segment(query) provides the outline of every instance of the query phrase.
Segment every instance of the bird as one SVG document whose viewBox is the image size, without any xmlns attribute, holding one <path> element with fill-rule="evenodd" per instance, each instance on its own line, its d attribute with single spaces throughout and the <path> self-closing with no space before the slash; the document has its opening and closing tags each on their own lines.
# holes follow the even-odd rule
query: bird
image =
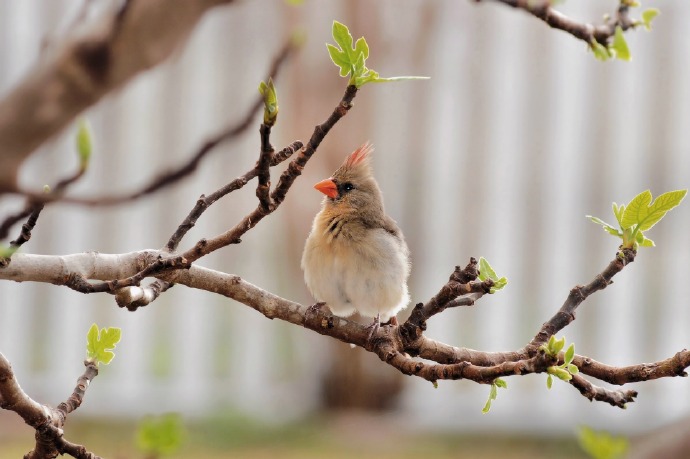
<svg viewBox="0 0 690 459">
<path fill-rule="evenodd" d="M 357 312 L 363 316 L 373 318 L 369 338 L 379 329 L 381 323 L 397 324 L 396 314 L 410 303 L 407 282 L 410 272 L 410 254 L 402 232 L 395 221 L 385 213 L 382 193 L 373 175 L 370 158 L 374 147 L 367 141 L 349 155 L 331 177 L 315 184 L 314 188 L 324 194 L 321 209 L 314 218 L 311 231 L 306 241 L 301 262 L 306 285 L 317 302 L 310 307 L 317 309 L 326 304 L 335 316 L 347 317 Z"/>
</svg>

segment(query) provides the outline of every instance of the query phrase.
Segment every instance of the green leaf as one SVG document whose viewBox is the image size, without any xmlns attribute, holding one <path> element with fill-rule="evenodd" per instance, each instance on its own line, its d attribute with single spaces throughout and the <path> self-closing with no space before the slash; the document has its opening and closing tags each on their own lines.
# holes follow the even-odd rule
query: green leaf
<svg viewBox="0 0 690 459">
<path fill-rule="evenodd" d="M 564 381 L 569 381 L 572 379 L 572 375 L 566 370 L 562 368 L 554 366 L 547 368 L 547 372 L 552 375 Z"/>
<path fill-rule="evenodd" d="M 121 338 L 121 329 L 114 327 L 98 329 L 98 327 L 94 322 L 87 333 L 87 359 L 96 363 L 110 364 L 115 355 L 112 351 Z"/>
<path fill-rule="evenodd" d="M 556 342 L 556 338 L 555 335 L 551 335 L 547 344 L 547 347 L 550 352 L 554 347 Z"/>
<path fill-rule="evenodd" d="M 637 231 L 646 231 L 650 229 L 660 221 L 666 214 L 669 211 L 680 204 L 689 190 L 683 190 L 669 191 L 660 195 L 652 203 L 652 194 L 648 189 L 633 198 L 624 211 L 621 226 L 625 229 L 637 225 Z"/>
<path fill-rule="evenodd" d="M 339 22 L 334 20 L 332 28 L 332 35 L 334 40 L 340 47 L 344 51 L 350 56 L 353 50 L 352 47 L 353 42 L 353 38 L 347 26 Z M 354 59 L 350 59 L 351 63 Z"/>
<path fill-rule="evenodd" d="M 346 53 L 340 50 L 332 44 L 327 44 L 327 46 L 331 59 L 334 63 L 334 64 L 340 68 L 340 77 L 346 77 L 352 70 L 352 66 Z"/>
<path fill-rule="evenodd" d="M 614 214 L 619 224 L 622 228 L 622 217 L 624 213 L 626 206 L 622 204 L 619 208 L 615 202 L 613 204 Z"/>
<path fill-rule="evenodd" d="M 480 257 L 479 264 L 479 270 L 480 272 L 479 279 L 483 281 L 489 279 L 496 280 L 498 277 L 493 269 L 489 263 L 484 257 Z"/>
<path fill-rule="evenodd" d="M 590 219 L 593 222 L 602 226 L 604 230 L 610 234 L 615 236 L 622 237 L 622 233 L 616 228 L 609 224 L 598 218 L 593 216 L 587 215 L 586 217 Z"/>
<path fill-rule="evenodd" d="M 568 364 L 567 366 L 567 370 L 570 374 L 574 375 L 579 373 L 579 369 L 576 365 L 572 364 Z"/>
<path fill-rule="evenodd" d="M 648 31 L 651 30 L 651 21 L 661 12 L 657 9 L 655 8 L 651 8 L 644 11 L 643 10 L 641 17 L 642 17 L 642 21 L 644 26 Z"/>
<path fill-rule="evenodd" d="M 502 388 L 507 389 L 507 382 L 504 380 L 500 378 L 498 378 L 494 380 L 494 384 L 498 387 Z"/>
<path fill-rule="evenodd" d="M 571 363 L 574 357 L 575 353 L 574 343 L 571 343 L 571 344 L 567 349 L 565 353 L 564 359 L 564 363 L 567 365 Z"/>
<path fill-rule="evenodd" d="M 553 382 L 553 378 L 551 374 L 548 374 L 547 377 L 546 386 L 547 384 L 547 389 L 551 389 L 552 387 Z"/>
<path fill-rule="evenodd" d="M 145 417 L 141 422 L 137 430 L 137 447 L 143 452 L 152 456 L 169 455 L 178 451 L 184 441 L 185 431 L 180 415 L 175 413 L 170 413 L 156 417 Z"/>
<path fill-rule="evenodd" d="M 611 46 L 611 47 L 615 52 L 616 58 L 627 61 L 631 61 L 631 55 L 621 27 L 617 25 L 615 32 Z"/>
<path fill-rule="evenodd" d="M 551 348 L 551 354 L 555 356 L 559 354 L 564 347 L 565 345 L 565 336 L 560 339 L 555 341 L 552 347 Z"/>
<path fill-rule="evenodd" d="M 610 51 L 604 46 L 593 38 L 590 43 L 590 48 L 593 52 L 595 58 L 601 61 L 605 61 L 609 59 L 611 55 Z"/>
<path fill-rule="evenodd" d="M 490 289 L 490 293 L 492 294 L 499 290 L 503 289 L 507 284 L 508 282 L 506 277 L 499 278 L 489 263 L 484 257 L 480 257 L 479 264 L 479 280 L 484 281 L 491 278 L 494 282 L 494 286 Z"/>
<path fill-rule="evenodd" d="M 354 49 L 355 51 L 355 55 L 358 56 L 362 55 L 364 60 L 366 60 L 369 56 L 369 48 L 367 43 L 364 37 L 361 37 L 356 41 Z"/>
<path fill-rule="evenodd" d="M 489 397 L 482 410 L 482 414 L 486 414 L 490 411 L 492 399 Z"/>
<path fill-rule="evenodd" d="M 353 45 L 353 38 L 347 26 L 337 21 L 334 21 L 332 31 L 333 39 L 339 47 L 327 43 L 327 48 L 332 61 L 340 68 L 340 77 L 350 76 L 348 84 L 355 85 L 358 89 L 366 83 L 375 82 L 387 82 L 418 79 L 429 79 L 426 77 L 410 77 L 406 76 L 402 77 L 381 78 L 377 72 L 371 69 L 367 68 L 366 63 L 370 53 L 369 47 L 364 37 L 360 37 Z"/>
<path fill-rule="evenodd" d="M 687 189 L 665 192 L 657 197 L 651 205 L 646 210 L 644 218 L 638 221 L 639 225 L 637 230 L 641 231 L 646 231 L 650 229 L 664 217 L 667 212 L 678 206 L 687 194 Z"/>
<path fill-rule="evenodd" d="M 588 427 L 581 427 L 578 433 L 578 438 L 579 444 L 583 451 L 589 455 L 592 459 L 616 459 L 623 458 L 627 452 L 629 447 L 629 442 L 625 437 L 613 436 L 609 433 L 604 431 L 599 432 L 595 431 Z"/>
<path fill-rule="evenodd" d="M 433 383 L 432 384 L 435 389 L 438 389 L 438 382 L 439 381 L 435 380 L 431 382 Z"/>
<path fill-rule="evenodd" d="M 641 222 L 647 217 L 648 213 L 649 205 L 652 201 L 652 195 L 649 190 L 645 190 L 632 199 L 627 205 L 622 217 L 621 228 L 626 229 L 632 227 L 632 226 Z"/>
<path fill-rule="evenodd" d="M 80 164 L 80 169 L 85 170 L 88 166 L 92 151 L 92 143 L 90 131 L 90 128 L 86 120 L 82 118 L 78 123 L 78 127 L 76 137 L 76 146 Z"/>
<path fill-rule="evenodd" d="M 271 125 L 275 124 L 279 110 L 277 96 L 277 92 L 271 77 L 269 77 L 268 84 L 262 81 L 259 86 L 259 93 L 263 96 L 264 102 L 264 124 Z"/>
<path fill-rule="evenodd" d="M 494 286 L 490 288 L 490 293 L 492 294 L 499 290 L 503 289 L 507 284 L 508 282 L 506 277 L 501 277 L 501 278 L 494 282 Z"/>
</svg>

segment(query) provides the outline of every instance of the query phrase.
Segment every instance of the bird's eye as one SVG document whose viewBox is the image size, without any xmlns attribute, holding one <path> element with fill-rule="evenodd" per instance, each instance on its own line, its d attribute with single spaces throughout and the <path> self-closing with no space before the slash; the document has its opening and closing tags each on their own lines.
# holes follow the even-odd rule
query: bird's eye
<svg viewBox="0 0 690 459">
<path fill-rule="evenodd" d="M 353 190 L 355 188 L 353 184 L 349 182 L 347 182 L 343 184 L 343 190 L 346 192 Z"/>
</svg>

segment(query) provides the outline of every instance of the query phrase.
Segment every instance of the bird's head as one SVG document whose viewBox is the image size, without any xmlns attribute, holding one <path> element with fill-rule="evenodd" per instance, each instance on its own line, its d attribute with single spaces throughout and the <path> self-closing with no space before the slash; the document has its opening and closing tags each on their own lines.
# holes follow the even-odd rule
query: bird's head
<svg viewBox="0 0 690 459">
<path fill-rule="evenodd" d="M 325 205 L 342 211 L 353 210 L 382 210 L 383 204 L 380 190 L 373 176 L 370 161 L 370 155 L 374 148 L 368 141 L 347 157 L 341 166 L 327 179 L 315 184 L 314 188 L 326 195 Z"/>
</svg>

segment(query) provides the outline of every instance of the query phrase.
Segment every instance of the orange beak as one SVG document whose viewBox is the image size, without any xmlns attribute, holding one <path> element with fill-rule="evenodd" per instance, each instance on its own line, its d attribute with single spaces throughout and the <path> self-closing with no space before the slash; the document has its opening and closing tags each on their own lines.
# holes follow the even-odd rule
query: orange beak
<svg viewBox="0 0 690 459">
<path fill-rule="evenodd" d="M 331 198 L 335 198 L 338 196 L 338 192 L 337 187 L 334 181 L 330 178 L 321 181 L 314 185 L 314 188 L 327 196 Z"/>
</svg>

